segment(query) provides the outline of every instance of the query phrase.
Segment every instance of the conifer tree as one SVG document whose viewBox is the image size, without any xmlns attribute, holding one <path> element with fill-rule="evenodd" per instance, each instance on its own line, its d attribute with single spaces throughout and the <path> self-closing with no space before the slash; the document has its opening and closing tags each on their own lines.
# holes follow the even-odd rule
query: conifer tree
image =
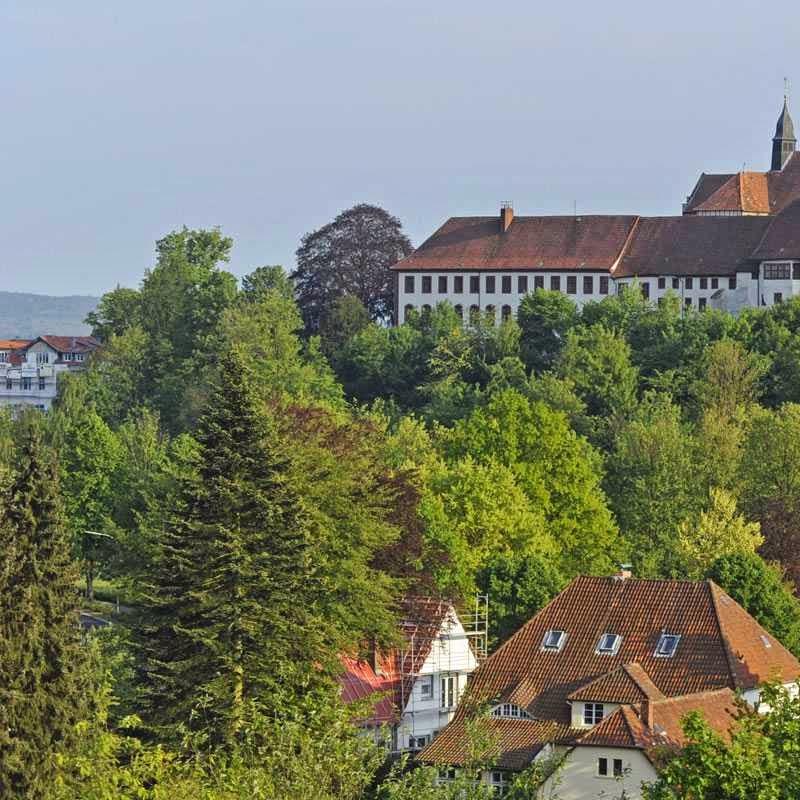
<svg viewBox="0 0 800 800">
<path fill-rule="evenodd" d="M 279 693 L 290 692 L 316 670 L 315 626 L 310 623 L 312 577 L 308 560 L 308 519 L 298 495 L 289 481 L 286 449 L 270 416 L 256 405 L 248 384 L 251 375 L 245 361 L 235 347 L 222 356 L 218 378 L 196 432 L 199 448 L 195 475 L 186 480 L 176 508 L 166 521 L 148 600 L 148 619 L 142 630 L 147 647 L 146 676 L 151 721 L 157 724 L 182 725 L 203 731 L 213 743 L 233 741 L 249 709 L 275 707 Z"/>
<path fill-rule="evenodd" d="M 40 798 L 46 795 L 57 750 L 64 745 L 75 723 L 81 718 L 90 690 L 80 638 L 77 609 L 76 570 L 70 556 L 70 544 L 60 507 L 56 468 L 43 444 L 39 421 L 30 416 L 21 423 L 22 439 L 14 478 L 0 501 L 0 545 L 3 555 L 0 571 L 0 797 Z"/>
</svg>

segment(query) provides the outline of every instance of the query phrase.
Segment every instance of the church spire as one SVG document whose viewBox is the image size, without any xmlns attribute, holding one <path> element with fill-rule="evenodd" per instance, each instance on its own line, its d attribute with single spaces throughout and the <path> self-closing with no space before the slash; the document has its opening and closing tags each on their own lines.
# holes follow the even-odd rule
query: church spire
<svg viewBox="0 0 800 800">
<path fill-rule="evenodd" d="M 781 170 L 795 150 L 796 144 L 793 123 L 788 108 L 788 86 L 784 95 L 784 103 L 782 111 L 777 123 L 775 135 L 773 139 L 772 158 L 771 170 Z"/>
</svg>

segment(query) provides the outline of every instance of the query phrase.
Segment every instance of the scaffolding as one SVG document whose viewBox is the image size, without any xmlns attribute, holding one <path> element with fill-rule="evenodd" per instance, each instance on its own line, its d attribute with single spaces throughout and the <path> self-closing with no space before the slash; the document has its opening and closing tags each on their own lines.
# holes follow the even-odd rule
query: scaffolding
<svg viewBox="0 0 800 800">
<path fill-rule="evenodd" d="M 471 607 L 459 613 L 454 611 L 452 603 L 443 600 L 421 599 L 409 603 L 409 613 L 401 624 L 403 643 L 397 653 L 399 688 L 398 694 L 400 719 L 397 733 L 396 750 L 404 749 L 401 743 L 406 736 L 416 738 L 417 713 L 430 715 L 435 712 L 430 706 L 420 709 L 415 708 L 414 688 L 428 659 L 433 658 L 433 671 L 423 673 L 431 678 L 431 695 L 420 699 L 427 701 L 436 697 L 435 675 L 442 683 L 450 677 L 469 674 L 476 663 L 480 664 L 488 656 L 488 622 L 489 618 L 488 595 L 478 594 Z M 463 687 L 455 687 L 454 704 L 443 704 L 441 696 L 435 710 L 442 728 L 448 722 Z M 457 655 L 455 643 L 465 640 L 468 644 L 468 649 L 460 648 Z"/>
</svg>

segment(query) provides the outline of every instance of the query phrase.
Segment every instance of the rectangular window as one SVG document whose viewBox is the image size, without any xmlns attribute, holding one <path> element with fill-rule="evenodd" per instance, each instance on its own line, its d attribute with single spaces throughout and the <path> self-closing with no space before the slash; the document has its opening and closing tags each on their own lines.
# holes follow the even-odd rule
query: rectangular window
<svg viewBox="0 0 800 800">
<path fill-rule="evenodd" d="M 662 277 L 658 278 L 658 288 L 661 289 L 665 289 L 666 287 L 666 278 Z"/>
<path fill-rule="evenodd" d="M 622 777 L 623 773 L 623 763 L 621 759 L 613 759 L 613 773 L 614 777 Z"/>
<path fill-rule="evenodd" d="M 526 294 L 528 291 L 528 276 L 518 276 L 518 294 Z"/>
<path fill-rule="evenodd" d="M 649 282 L 643 282 L 641 285 L 641 290 L 643 298 L 649 299 L 650 295 L 650 286 Z"/>
<path fill-rule="evenodd" d="M 494 796 L 499 797 L 503 797 L 507 795 L 510 787 L 510 781 L 508 773 L 494 769 L 490 774 L 490 785 L 492 788 Z"/>
<path fill-rule="evenodd" d="M 438 276 L 438 294 L 447 294 L 447 288 L 448 280 L 447 276 Z"/>
<path fill-rule="evenodd" d="M 480 290 L 480 280 L 479 276 L 474 276 L 470 276 L 470 293 L 475 294 L 479 294 Z"/>
<path fill-rule="evenodd" d="M 431 699 L 433 696 L 433 692 L 434 682 L 433 675 L 422 676 L 420 680 L 420 694 L 422 699 Z"/>
<path fill-rule="evenodd" d="M 534 289 L 544 289 L 544 276 L 534 276 Z"/>
<path fill-rule="evenodd" d="M 662 633 L 659 639 L 654 656 L 658 657 L 671 658 L 676 652 L 680 639 L 680 635 L 674 634 Z"/>
<path fill-rule="evenodd" d="M 593 294 L 594 286 L 594 280 L 593 276 L 583 276 L 583 294 L 587 294 L 589 295 Z"/>
<path fill-rule="evenodd" d="M 463 294 L 464 280 L 463 276 L 454 276 L 454 283 L 453 292 L 456 294 Z"/>
<path fill-rule="evenodd" d="M 502 293 L 506 294 L 510 294 L 512 290 L 512 276 L 502 276 L 501 282 L 502 284 Z"/>
<path fill-rule="evenodd" d="M 496 290 L 496 280 L 495 276 L 487 276 L 485 282 L 485 289 L 486 293 L 493 294 Z"/>
<path fill-rule="evenodd" d="M 567 276 L 566 287 L 567 285 L 567 294 L 577 294 L 577 280 L 576 276 Z"/>
<path fill-rule="evenodd" d="M 602 703 L 584 703 L 583 718 L 584 724 L 589 725 L 594 725 L 599 723 L 603 718 L 604 708 Z"/>
<path fill-rule="evenodd" d="M 404 278 L 404 289 L 405 293 L 413 293 L 415 290 L 415 277 L 412 275 L 406 275 Z"/>
<path fill-rule="evenodd" d="M 708 279 L 704 277 L 703 277 L 701 278 L 700 279 L 700 289 L 703 290 L 708 288 Z"/>
<path fill-rule="evenodd" d="M 13 385 L 12 383 L 12 379 L 7 377 L 6 382 L 6 390 L 11 390 Z"/>
<path fill-rule="evenodd" d="M 430 294 L 432 290 L 432 276 L 422 276 L 422 293 Z"/>
<path fill-rule="evenodd" d="M 560 276 L 551 276 L 550 281 L 550 289 L 553 291 L 560 291 L 561 285 Z"/>
<path fill-rule="evenodd" d="M 441 677 L 441 695 L 440 699 L 442 708 L 453 708 L 456 703 L 456 684 L 457 676 L 451 675 Z"/>
<path fill-rule="evenodd" d="M 707 300 L 705 297 L 701 297 L 698 302 L 698 306 L 700 310 L 702 310 L 706 308 L 707 304 Z"/>
<path fill-rule="evenodd" d="M 690 297 L 685 297 L 684 302 L 685 307 L 691 307 L 692 305 L 692 298 Z"/>
<path fill-rule="evenodd" d="M 718 278 L 711 278 L 711 289 L 718 289 L 719 283 L 719 282 Z"/>
<path fill-rule="evenodd" d="M 20 384 L 20 390 L 27 391 L 31 390 L 32 386 L 32 381 L 30 377 L 22 377 Z"/>
<path fill-rule="evenodd" d="M 730 277 L 728 282 L 729 284 L 729 289 L 734 291 L 737 287 L 737 281 L 736 277 Z"/>
<path fill-rule="evenodd" d="M 685 288 L 688 290 L 693 288 L 693 278 L 691 277 L 686 277 L 685 280 Z"/>
<path fill-rule="evenodd" d="M 420 750 L 427 746 L 429 742 L 429 736 L 409 736 L 409 749 L 414 750 Z"/>
<path fill-rule="evenodd" d="M 45 389 L 45 378 L 41 377 L 38 380 L 38 387 L 39 391 L 44 391 Z"/>
<path fill-rule="evenodd" d="M 609 292 L 609 277 L 602 274 L 599 278 L 599 294 L 603 295 L 607 295 Z"/>
<path fill-rule="evenodd" d="M 800 280 L 800 263 L 795 262 L 792 267 L 792 276 L 794 280 Z"/>
<path fill-rule="evenodd" d="M 672 281 L 672 288 L 677 290 L 679 287 L 680 283 L 679 278 L 673 278 Z"/>
<path fill-rule="evenodd" d="M 36 361 L 37 365 L 49 364 L 49 352 L 36 352 Z"/>
<path fill-rule="evenodd" d="M 598 775 L 602 777 L 608 777 L 608 759 L 601 756 L 598 760 Z"/>
<path fill-rule="evenodd" d="M 773 296 L 773 300 L 774 304 L 778 304 L 782 303 L 783 297 L 781 292 L 776 292 Z"/>
<path fill-rule="evenodd" d="M 789 279 L 791 276 L 791 266 L 787 261 L 786 263 L 768 264 L 764 264 L 764 279 Z"/>
</svg>

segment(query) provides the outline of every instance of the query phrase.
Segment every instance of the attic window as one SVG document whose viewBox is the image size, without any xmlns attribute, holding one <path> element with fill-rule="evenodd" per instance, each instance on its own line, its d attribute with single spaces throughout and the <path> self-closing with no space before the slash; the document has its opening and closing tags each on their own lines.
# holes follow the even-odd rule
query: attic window
<svg viewBox="0 0 800 800">
<path fill-rule="evenodd" d="M 562 649 L 566 639 L 566 632 L 562 630 L 548 630 L 545 634 L 542 642 L 541 649 L 544 651 L 558 652 Z"/>
<path fill-rule="evenodd" d="M 532 717 L 522 708 L 515 704 L 507 703 L 499 704 L 492 709 L 491 716 L 500 718 L 513 719 L 532 719 Z"/>
<path fill-rule="evenodd" d="M 617 634 L 609 633 L 604 633 L 601 636 L 596 649 L 596 654 L 607 655 L 616 655 L 621 645 L 622 637 Z"/>
<path fill-rule="evenodd" d="M 762 634 L 760 638 L 765 648 L 771 648 L 772 646 L 771 642 L 767 636 Z"/>
<path fill-rule="evenodd" d="M 655 657 L 659 657 L 670 658 L 674 656 L 681 637 L 674 634 L 662 633 L 655 652 Z"/>
</svg>

